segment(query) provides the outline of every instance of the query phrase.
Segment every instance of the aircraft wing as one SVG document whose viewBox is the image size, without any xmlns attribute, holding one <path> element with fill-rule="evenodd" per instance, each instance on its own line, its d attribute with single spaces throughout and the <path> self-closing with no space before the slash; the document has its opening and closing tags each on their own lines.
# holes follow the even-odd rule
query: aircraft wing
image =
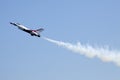
<svg viewBox="0 0 120 80">
<path fill-rule="evenodd" d="M 23 31 L 30 33 L 32 32 L 32 30 L 28 30 L 24 29 Z"/>
</svg>

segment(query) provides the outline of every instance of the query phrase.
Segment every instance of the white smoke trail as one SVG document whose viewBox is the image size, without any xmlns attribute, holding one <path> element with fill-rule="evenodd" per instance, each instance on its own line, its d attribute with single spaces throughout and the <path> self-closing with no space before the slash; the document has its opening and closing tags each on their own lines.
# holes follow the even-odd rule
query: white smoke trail
<svg viewBox="0 0 120 80">
<path fill-rule="evenodd" d="M 87 56 L 88 58 L 92 58 L 96 57 L 105 62 L 112 62 L 119 66 L 120 66 L 120 52 L 119 51 L 115 51 L 107 49 L 101 48 L 96 48 L 89 45 L 82 45 L 80 42 L 75 45 L 74 45 L 70 43 L 66 43 L 61 41 L 57 41 L 52 39 L 47 38 L 43 38 L 46 40 L 53 43 L 58 44 L 56 45 L 61 46 L 72 51 L 80 54 L 83 55 Z"/>
</svg>

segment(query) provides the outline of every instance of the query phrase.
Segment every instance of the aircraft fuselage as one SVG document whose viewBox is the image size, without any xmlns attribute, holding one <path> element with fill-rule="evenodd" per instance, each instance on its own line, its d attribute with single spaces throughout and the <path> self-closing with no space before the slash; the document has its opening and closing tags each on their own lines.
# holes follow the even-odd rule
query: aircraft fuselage
<svg viewBox="0 0 120 80">
<path fill-rule="evenodd" d="M 18 27 L 19 29 L 28 33 L 32 35 L 30 36 L 35 36 L 40 37 L 39 31 L 40 31 L 44 30 L 42 28 L 38 30 L 33 30 L 29 29 L 26 27 L 18 23 L 14 23 L 10 22 L 10 24 L 11 24 Z"/>
</svg>

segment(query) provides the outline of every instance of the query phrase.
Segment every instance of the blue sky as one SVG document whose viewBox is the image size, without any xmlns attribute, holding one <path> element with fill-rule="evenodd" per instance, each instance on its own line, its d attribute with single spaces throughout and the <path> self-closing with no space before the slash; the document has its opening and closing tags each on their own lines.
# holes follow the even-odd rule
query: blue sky
<svg viewBox="0 0 120 80">
<path fill-rule="evenodd" d="M 83 44 L 87 44 L 103 46 L 108 45 L 111 49 L 120 51 L 120 36 L 119 38 L 120 30 L 120 22 L 119 24 L 120 18 L 120 1 L 118 0 L 62 0 L 36 0 L 32 1 L 28 0 L 18 0 L 20 1 L 12 0 L 0 0 L 0 17 L 1 21 L 0 26 L 1 26 L 0 53 L 0 80 L 120 80 L 120 68 L 112 63 L 105 63 L 100 60 L 96 58 L 92 59 L 86 58 L 85 56 L 76 54 L 63 48 L 56 46 L 56 45 L 44 40 L 45 39 L 35 37 L 31 37 L 30 35 L 19 30 L 15 27 L 9 24 L 9 22 L 18 22 L 24 25 L 29 28 L 35 29 L 42 27 L 46 30 L 41 33 L 43 37 L 47 37 L 58 40 L 66 42 L 75 43 L 79 41 Z"/>
</svg>

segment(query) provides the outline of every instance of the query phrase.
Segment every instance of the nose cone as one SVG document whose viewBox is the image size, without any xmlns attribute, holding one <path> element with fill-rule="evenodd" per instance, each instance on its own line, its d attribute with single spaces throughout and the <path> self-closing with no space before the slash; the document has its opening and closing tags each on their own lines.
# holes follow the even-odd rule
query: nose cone
<svg viewBox="0 0 120 80">
<path fill-rule="evenodd" d="M 13 24 L 11 21 L 10 24 Z"/>
<path fill-rule="evenodd" d="M 17 26 L 17 24 L 12 22 L 9 23 L 15 26 Z"/>
<path fill-rule="evenodd" d="M 10 23 L 10 24 L 15 25 L 15 23 L 11 22 Z"/>
</svg>

